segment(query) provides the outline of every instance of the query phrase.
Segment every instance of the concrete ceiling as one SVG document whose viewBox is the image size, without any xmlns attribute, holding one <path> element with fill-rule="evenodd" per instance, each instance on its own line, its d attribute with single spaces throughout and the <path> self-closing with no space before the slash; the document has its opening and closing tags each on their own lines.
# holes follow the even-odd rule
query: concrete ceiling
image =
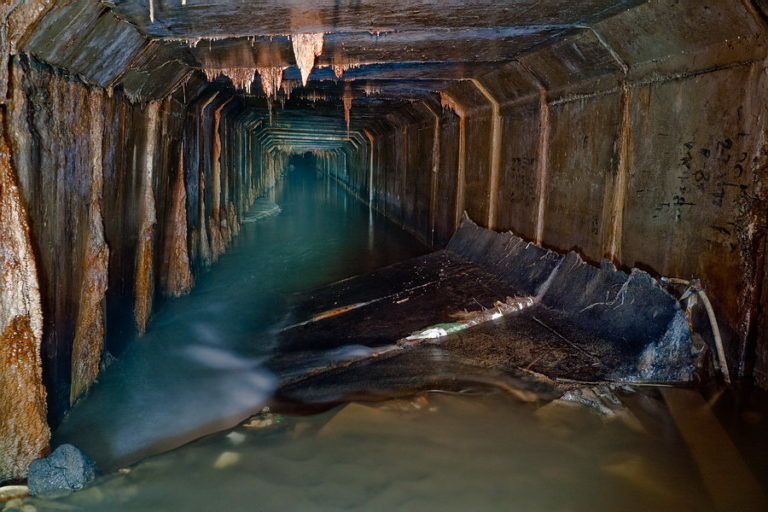
<svg viewBox="0 0 768 512">
<path fill-rule="evenodd" d="M 337 79 L 329 70 L 330 66 L 354 67 L 346 72 L 343 78 L 362 79 L 423 78 L 456 79 L 478 76 L 499 64 L 642 2 L 638 0 L 511 0 L 503 2 L 488 0 L 424 0 L 405 2 L 397 0 L 122 0 L 99 2 L 95 0 L 59 0 L 54 2 L 25 44 L 25 49 L 44 61 L 80 75 L 87 81 L 102 86 L 116 85 L 131 71 L 144 72 L 146 81 L 156 76 L 146 71 L 161 68 L 172 76 L 157 77 L 165 83 L 182 72 L 168 67 L 195 69 L 281 67 L 289 80 L 298 74 L 290 38 L 291 34 L 324 32 L 323 52 L 317 58 L 312 80 Z M 145 91 L 157 89 L 144 86 Z"/>
<path fill-rule="evenodd" d="M 156 0 L 54 0 L 21 48 L 43 61 L 80 76 L 86 82 L 105 87 L 122 87 L 130 98 L 138 102 L 163 97 L 201 71 L 240 70 L 255 79 L 249 91 L 237 91 L 247 97 L 240 104 L 266 115 L 272 112 L 260 84 L 260 69 L 282 69 L 282 80 L 293 81 L 291 95 L 281 92 L 275 98 L 283 109 L 314 115 L 335 116 L 337 125 L 344 118 L 343 95 L 353 96 L 353 128 L 415 103 L 439 104 L 436 94 L 459 82 L 485 75 L 540 48 L 588 31 L 597 22 L 647 2 L 643 0 Z M 302 88 L 291 37 L 303 33 L 324 33 L 322 52 L 317 56 L 307 85 Z M 229 79 L 221 76 L 210 86 L 236 92 Z M 292 120 L 294 129 L 303 121 Z M 335 131 L 334 136 L 347 136 Z"/>
<path fill-rule="evenodd" d="M 511 29 L 526 30 L 532 28 L 591 23 L 638 2 L 623 0 L 322 0 L 188 0 L 184 6 L 181 0 L 117 0 L 109 4 L 118 16 L 133 24 L 150 36 L 162 38 L 196 38 L 250 36 L 276 36 L 304 32 L 322 32 L 330 34 L 393 33 L 402 33 L 427 40 L 436 33 L 457 32 L 491 33 L 486 29 L 505 31 Z M 150 21 L 150 2 L 153 7 L 155 21 Z"/>
</svg>

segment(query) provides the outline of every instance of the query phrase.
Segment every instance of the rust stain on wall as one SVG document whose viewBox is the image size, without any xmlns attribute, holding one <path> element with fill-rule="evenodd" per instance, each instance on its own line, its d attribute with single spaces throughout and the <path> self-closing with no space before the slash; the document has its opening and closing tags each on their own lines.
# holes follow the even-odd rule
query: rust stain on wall
<svg viewBox="0 0 768 512">
<path fill-rule="evenodd" d="M 621 117 L 617 142 L 617 166 L 613 186 L 611 207 L 609 239 L 605 256 L 615 263 L 621 260 L 621 247 L 623 228 L 623 221 L 629 171 L 628 167 L 631 150 L 630 146 L 631 142 L 631 90 L 626 84 L 622 87 L 621 104 Z"/>
<path fill-rule="evenodd" d="M 221 185 L 221 173 L 222 143 L 220 130 L 221 126 L 221 115 L 223 108 L 231 101 L 231 97 L 214 109 L 213 117 L 211 187 L 212 209 L 211 218 L 209 223 L 210 239 L 211 261 L 214 262 L 225 252 L 226 246 L 225 238 L 222 232 L 221 199 L 222 192 Z"/>
<path fill-rule="evenodd" d="M 46 421 L 46 392 L 42 382 L 40 347 L 42 335 L 42 317 L 36 267 L 30 239 L 27 217 L 13 171 L 4 132 L 0 138 L 0 333 L 0 434 L 0 481 L 23 477 L 30 462 L 46 453 L 51 434 Z M 0 115 L 0 124 L 5 120 Z"/>
<path fill-rule="evenodd" d="M 540 133 L 539 138 L 537 174 L 537 202 L 535 240 L 536 244 L 541 244 L 543 239 L 548 181 L 548 163 L 550 131 L 550 110 L 548 102 L 546 90 L 541 89 L 539 99 Z"/>
<path fill-rule="evenodd" d="M 144 334 L 151 313 L 154 293 L 154 271 L 153 267 L 154 251 L 154 238 L 156 222 L 156 214 L 153 184 L 154 172 L 153 174 L 154 157 L 159 117 L 160 102 L 150 102 L 147 107 L 146 117 L 147 121 L 146 136 L 141 159 L 141 192 L 139 202 L 140 218 L 135 276 L 135 302 L 134 309 L 136 325 L 139 334 Z"/>
<path fill-rule="evenodd" d="M 105 326 L 104 303 L 108 280 L 109 249 L 104 238 L 104 227 L 101 209 L 103 180 L 102 154 L 103 132 L 103 93 L 99 90 L 93 90 L 90 95 L 89 104 L 91 127 L 90 145 L 91 165 L 92 170 L 88 211 L 87 230 L 85 241 L 79 309 L 76 324 L 72 350 L 72 379 L 70 391 L 70 403 L 74 403 L 80 395 L 86 392 L 97 376 L 104 343 Z"/>
<path fill-rule="evenodd" d="M 177 171 L 173 186 L 170 209 L 167 224 L 165 256 L 166 254 L 166 267 L 162 275 L 164 294 L 171 296 L 178 297 L 189 293 L 193 285 L 193 279 L 190 268 L 187 240 L 187 215 L 186 202 L 187 198 L 185 182 L 184 161 L 184 151 L 183 146 L 180 151 Z"/>
</svg>

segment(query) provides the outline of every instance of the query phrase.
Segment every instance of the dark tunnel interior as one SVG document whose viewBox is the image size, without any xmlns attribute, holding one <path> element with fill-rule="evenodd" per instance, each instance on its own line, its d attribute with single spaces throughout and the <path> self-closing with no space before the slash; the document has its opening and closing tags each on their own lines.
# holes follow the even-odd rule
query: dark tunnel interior
<svg viewBox="0 0 768 512">
<path fill-rule="evenodd" d="M 0 510 L 196 510 L 200 497 L 222 485 L 227 510 L 305 510 L 497 510 L 500 503 L 527 510 L 662 510 L 763 510 L 768 479 L 768 342 L 768 238 L 768 1 L 763 0 L 8 0 L 0 4 L 0 479 Z M 96 465 L 84 491 L 50 498 L 32 475 L 69 445 Z M 519 459 L 494 447 L 522 446 Z M 184 465 L 205 467 L 184 482 Z M 381 461 L 381 469 L 369 469 L 363 453 Z M 553 484 L 564 489 L 560 498 L 549 496 Z"/>
</svg>

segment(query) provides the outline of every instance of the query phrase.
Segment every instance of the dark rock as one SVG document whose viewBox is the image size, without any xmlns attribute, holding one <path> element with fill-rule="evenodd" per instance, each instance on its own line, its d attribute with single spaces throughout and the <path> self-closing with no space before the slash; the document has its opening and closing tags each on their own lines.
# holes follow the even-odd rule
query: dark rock
<svg viewBox="0 0 768 512">
<path fill-rule="evenodd" d="M 48 497 L 65 495 L 83 488 L 96 476 L 96 464 L 76 447 L 70 444 L 62 444 L 48 457 L 34 461 L 29 465 L 28 484 L 31 495 L 38 496 L 48 496 Z"/>
</svg>

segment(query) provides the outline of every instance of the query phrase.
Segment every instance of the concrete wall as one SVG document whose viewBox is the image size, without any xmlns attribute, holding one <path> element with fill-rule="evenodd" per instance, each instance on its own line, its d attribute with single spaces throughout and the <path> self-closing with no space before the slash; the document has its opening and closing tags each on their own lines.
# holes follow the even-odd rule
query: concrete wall
<svg viewBox="0 0 768 512">
<path fill-rule="evenodd" d="M 423 216 L 412 214 L 424 205 L 414 173 L 429 173 L 429 154 L 411 162 L 410 155 L 432 145 L 429 121 L 420 118 L 404 125 L 393 124 L 373 142 L 380 151 L 374 178 L 376 207 L 435 246 L 443 244 L 456 226 L 456 211 L 464 210 L 479 224 L 513 232 L 559 251 L 576 250 L 593 263 L 607 257 L 623 267 L 639 267 L 658 275 L 701 279 L 712 299 L 724 333 L 731 371 L 742 376 L 754 375 L 768 386 L 768 343 L 757 327 L 768 333 L 768 321 L 762 310 L 765 242 L 767 149 L 766 144 L 766 27 L 763 13 L 749 2 L 662 0 L 641 5 L 537 50 L 476 80 L 462 81 L 443 92 L 436 199 L 428 215 L 431 225 L 425 228 Z M 494 136 L 501 140 L 501 148 L 494 148 Z M 411 194 L 398 193 L 404 184 Z M 494 150 L 499 161 L 494 170 Z"/>
</svg>

